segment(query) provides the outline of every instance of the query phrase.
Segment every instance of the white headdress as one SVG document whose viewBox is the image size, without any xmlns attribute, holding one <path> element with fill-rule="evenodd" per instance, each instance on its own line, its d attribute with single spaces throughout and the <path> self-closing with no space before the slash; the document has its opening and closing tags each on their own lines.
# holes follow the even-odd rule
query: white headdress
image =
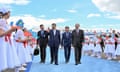
<svg viewBox="0 0 120 72">
<path fill-rule="evenodd" d="M 2 7 L 1 9 L 0 7 L 0 12 L 2 12 L 4 14 L 9 12 L 10 10 L 7 8 Z"/>
</svg>

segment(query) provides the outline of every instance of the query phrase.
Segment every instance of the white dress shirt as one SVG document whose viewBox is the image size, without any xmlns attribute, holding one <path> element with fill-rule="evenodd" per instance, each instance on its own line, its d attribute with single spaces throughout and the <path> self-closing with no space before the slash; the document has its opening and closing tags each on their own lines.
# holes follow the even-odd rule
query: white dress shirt
<svg viewBox="0 0 120 72">
<path fill-rule="evenodd" d="M 56 30 L 53 30 L 54 36 L 56 35 Z"/>
</svg>

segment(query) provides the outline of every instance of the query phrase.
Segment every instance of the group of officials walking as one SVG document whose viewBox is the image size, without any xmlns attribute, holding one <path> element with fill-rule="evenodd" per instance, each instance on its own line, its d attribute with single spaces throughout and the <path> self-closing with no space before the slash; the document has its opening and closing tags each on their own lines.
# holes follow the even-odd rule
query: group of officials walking
<svg viewBox="0 0 120 72">
<path fill-rule="evenodd" d="M 72 32 L 72 33 L 70 32 L 69 27 L 70 26 L 66 26 L 65 28 L 65 32 L 63 32 L 62 37 L 60 32 L 57 28 L 56 30 L 56 25 L 54 22 L 52 25 L 52 29 L 47 31 L 45 30 L 44 29 L 44 25 L 42 24 L 40 25 L 40 29 L 42 29 L 38 32 L 37 36 L 38 36 L 37 44 L 39 45 L 40 49 L 40 56 L 41 60 L 40 63 L 45 63 L 46 57 L 46 50 L 47 44 L 50 48 L 50 53 L 51 59 L 50 63 L 52 64 L 55 63 L 53 64 L 58 65 L 58 56 L 59 46 L 62 45 L 60 46 L 64 47 L 65 62 L 68 63 L 70 58 L 71 48 L 71 44 L 74 48 L 75 54 L 75 65 L 81 64 L 81 63 L 80 59 L 81 61 L 82 48 L 82 44 L 84 41 L 84 31 L 78 28 L 81 26 L 79 24 L 75 24 L 75 28 Z"/>
</svg>

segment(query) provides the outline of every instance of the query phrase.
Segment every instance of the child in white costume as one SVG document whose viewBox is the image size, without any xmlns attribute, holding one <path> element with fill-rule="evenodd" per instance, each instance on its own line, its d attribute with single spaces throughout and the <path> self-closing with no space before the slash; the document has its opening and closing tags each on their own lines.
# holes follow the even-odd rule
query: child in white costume
<svg viewBox="0 0 120 72">
<path fill-rule="evenodd" d="M 10 15 L 10 11 L 7 9 L 6 8 L 2 8 L 1 10 L 3 15 L 2 18 L 1 20 L 0 18 L 0 45 L 1 43 L 0 48 L 0 52 L 1 50 L 0 55 L 0 72 L 3 70 L 4 70 L 8 68 L 15 68 L 15 67 L 20 65 L 20 64 L 16 51 L 14 47 L 15 46 L 11 44 L 13 43 L 10 36 L 12 32 L 16 30 L 15 26 L 14 28 L 10 28 L 8 24 L 7 23 L 7 19 L 8 19 Z"/>
<path fill-rule="evenodd" d="M 115 40 L 111 37 L 110 36 L 108 33 L 105 40 L 105 48 L 104 53 L 105 53 L 108 60 L 111 60 L 114 55 L 115 51 Z"/>
<path fill-rule="evenodd" d="M 32 40 L 28 42 L 28 46 L 31 57 L 33 54 L 34 48 L 36 47 L 34 43 L 33 38 L 32 39 Z"/>
<path fill-rule="evenodd" d="M 18 28 L 15 36 L 17 49 L 19 60 L 20 58 L 21 68 L 18 70 L 26 70 L 23 66 L 23 64 L 25 64 L 31 61 L 31 59 L 29 55 L 28 54 L 28 50 L 27 50 L 25 45 L 26 41 L 30 40 L 26 38 L 25 39 L 24 33 L 22 29 L 24 25 L 24 24 L 21 19 L 17 21 L 19 22 L 15 24 L 19 27 Z"/>
<path fill-rule="evenodd" d="M 32 41 L 30 43 L 30 53 L 32 57 L 34 53 L 34 49 L 35 49 L 37 45 L 36 41 L 37 42 L 35 38 L 32 38 Z"/>
<path fill-rule="evenodd" d="M 89 37 L 86 36 L 85 38 L 85 42 L 83 44 L 83 53 L 86 55 L 88 55 L 89 48 L 87 47 L 89 47 L 88 42 L 89 44 Z"/>
<path fill-rule="evenodd" d="M 24 46 L 22 42 L 16 41 L 20 39 L 22 39 L 20 40 L 24 39 L 24 35 L 22 30 L 20 29 L 18 29 L 15 36 L 16 42 L 17 51 L 20 62 L 21 65 L 26 63 L 26 59 Z M 21 69 L 25 70 L 25 68 L 21 67 Z"/>
<path fill-rule="evenodd" d="M 94 51 L 96 56 L 99 58 L 101 58 L 102 50 L 100 43 L 102 39 L 101 40 L 100 35 L 98 35 L 95 41 L 95 47 Z"/>
<path fill-rule="evenodd" d="M 94 47 L 95 42 L 94 38 L 90 38 L 89 43 L 89 51 L 91 52 L 91 56 L 93 56 L 94 52 L 95 46 Z"/>
<path fill-rule="evenodd" d="M 7 49 L 6 45 L 5 36 L 4 35 L 2 36 L 0 36 L 0 72 L 3 70 L 4 70 L 8 68 L 7 63 Z M 3 23 L 5 23 L 3 19 L 0 19 L 0 35 L 2 35 L 3 32 L 7 31 L 5 28 L 5 24 Z"/>
<path fill-rule="evenodd" d="M 120 35 L 118 39 L 117 37 L 117 46 L 115 54 L 118 58 L 120 55 Z M 120 60 L 119 61 L 120 63 Z"/>
<path fill-rule="evenodd" d="M 20 62 L 18 57 L 17 52 L 13 39 L 10 37 L 10 40 L 8 37 L 7 46 L 7 56 L 8 60 L 7 58 L 8 64 L 9 69 L 10 68 L 19 67 L 20 66 Z"/>
<path fill-rule="evenodd" d="M 31 48 L 29 43 L 32 41 L 30 40 L 25 42 L 25 47 L 24 45 L 26 53 L 27 57 L 26 56 L 27 60 L 27 63 L 32 61 L 32 58 L 30 52 L 30 48 Z M 24 30 L 24 36 L 27 40 L 28 38 L 32 39 L 32 34 L 29 32 L 28 32 L 26 28 L 22 29 Z"/>
<path fill-rule="evenodd" d="M 24 34 L 26 38 L 31 38 L 31 40 L 27 42 L 27 47 L 25 48 L 27 48 L 29 52 L 29 56 L 30 55 L 34 54 L 32 52 L 32 35 L 25 27 L 24 29 Z"/>
</svg>

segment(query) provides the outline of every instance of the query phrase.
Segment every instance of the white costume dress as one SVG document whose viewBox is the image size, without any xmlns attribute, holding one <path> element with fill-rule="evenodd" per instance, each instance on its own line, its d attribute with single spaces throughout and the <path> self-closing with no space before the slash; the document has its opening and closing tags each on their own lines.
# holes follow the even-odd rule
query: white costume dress
<svg viewBox="0 0 120 72">
<path fill-rule="evenodd" d="M 95 51 L 94 50 L 95 48 L 94 43 L 94 39 L 92 37 L 89 42 L 89 50 Z"/>
<path fill-rule="evenodd" d="M 87 38 L 85 38 L 85 41 L 83 45 L 83 51 L 88 51 L 88 46 L 89 48 L 88 42 L 89 44 L 89 39 Z"/>
<path fill-rule="evenodd" d="M 31 61 L 31 58 L 28 58 L 31 56 L 28 56 L 28 50 L 25 49 L 27 48 L 25 48 L 23 43 L 19 42 L 16 42 L 17 49 L 19 60 L 20 58 L 20 63 L 23 64 L 27 63 L 27 62 Z M 20 37 L 23 41 L 25 39 L 24 32 L 20 29 L 18 29 L 16 33 L 15 38 L 17 40 L 19 40 Z M 30 59 L 30 60 L 29 61 L 29 59 Z"/>
<path fill-rule="evenodd" d="M 7 68 L 8 68 L 7 63 L 7 49 L 6 45 L 5 36 L 1 37 L 0 36 L 0 72 L 1 72 L 1 70 L 3 70 Z M 5 25 L 6 22 L 2 19 L 0 19 L 0 29 L 1 29 L 5 31 L 6 31 L 6 23 Z"/>
<path fill-rule="evenodd" d="M 7 40 L 9 40 L 5 43 L 7 43 L 7 62 L 8 68 L 15 68 L 16 66 L 20 66 L 20 62 L 18 57 L 15 45 L 13 39 L 14 38 L 10 35 L 11 36 L 7 36 Z M 10 27 L 7 23 L 6 25 L 6 29 L 9 30 L 10 28 Z"/>
<path fill-rule="evenodd" d="M 115 40 L 112 38 L 107 38 L 109 39 L 105 39 L 105 48 L 104 53 L 110 53 L 114 54 L 115 52 Z"/>
<path fill-rule="evenodd" d="M 34 50 L 35 49 L 37 44 L 36 45 L 36 40 L 34 40 L 36 39 L 32 40 L 32 47 L 30 48 L 30 52 L 33 56 Z"/>
<path fill-rule="evenodd" d="M 26 45 L 26 47 L 24 47 L 26 54 L 25 53 L 26 57 L 26 62 L 31 62 L 32 60 L 32 58 L 30 54 L 30 48 L 31 48 L 28 42 Z"/>
<path fill-rule="evenodd" d="M 7 68 L 15 68 L 16 66 L 20 66 L 20 62 L 17 55 L 17 52 L 14 45 L 13 40 L 11 38 L 10 34 L 9 35 L 7 35 L 5 37 L 3 37 L 4 38 L 4 42 L 0 42 L 4 44 L 1 44 L 1 46 L 4 45 L 3 48 L 5 47 L 6 50 L 6 54 L 5 55 L 6 55 L 6 60 L 4 59 L 4 54 L 0 54 L 0 55 L 3 55 L 3 59 L 5 60 L 6 63 L 5 64 L 7 64 Z M 6 20 L 4 18 L 3 21 L 4 23 L 1 24 L 4 26 L 4 29 L 2 29 L 6 31 L 10 29 L 10 26 L 7 24 Z M 4 62 L 3 62 L 3 67 L 4 67 Z M 0 65 L 2 65 L 2 63 L 0 63 Z M 0 58 L 1 60 L 2 58 Z M 4 50 L 3 50 L 4 53 Z M 0 48 L 0 49 L 2 49 Z M 2 51 L 2 50 L 1 50 Z"/>
<path fill-rule="evenodd" d="M 33 54 L 34 44 L 33 46 L 32 41 L 31 41 L 29 42 L 28 43 L 28 47 L 30 55 L 31 54 Z M 31 45 L 32 43 L 32 47 Z"/>
<path fill-rule="evenodd" d="M 101 39 L 99 39 L 97 38 L 95 42 L 96 46 L 95 47 L 94 52 L 102 52 L 101 45 L 100 46 Z"/>
<path fill-rule="evenodd" d="M 16 42 L 17 51 L 20 62 L 22 64 L 26 63 L 26 58 L 25 60 L 26 55 L 25 57 L 25 52 L 23 43 L 19 42 Z M 22 30 L 20 29 L 18 29 L 15 36 L 15 40 L 18 40 L 19 38 L 24 39 L 24 34 Z"/>
<path fill-rule="evenodd" d="M 18 56 L 16 44 L 15 38 L 12 34 L 11 37 L 11 39 L 13 51 L 15 52 L 14 56 L 14 60 L 15 66 L 18 66 L 16 67 L 20 66 L 20 61 Z M 16 58 L 16 56 L 17 56 L 17 57 Z"/>
<path fill-rule="evenodd" d="M 118 45 L 117 43 L 117 47 L 116 50 L 115 55 L 120 55 L 120 38 L 118 38 L 117 41 Z"/>
</svg>

